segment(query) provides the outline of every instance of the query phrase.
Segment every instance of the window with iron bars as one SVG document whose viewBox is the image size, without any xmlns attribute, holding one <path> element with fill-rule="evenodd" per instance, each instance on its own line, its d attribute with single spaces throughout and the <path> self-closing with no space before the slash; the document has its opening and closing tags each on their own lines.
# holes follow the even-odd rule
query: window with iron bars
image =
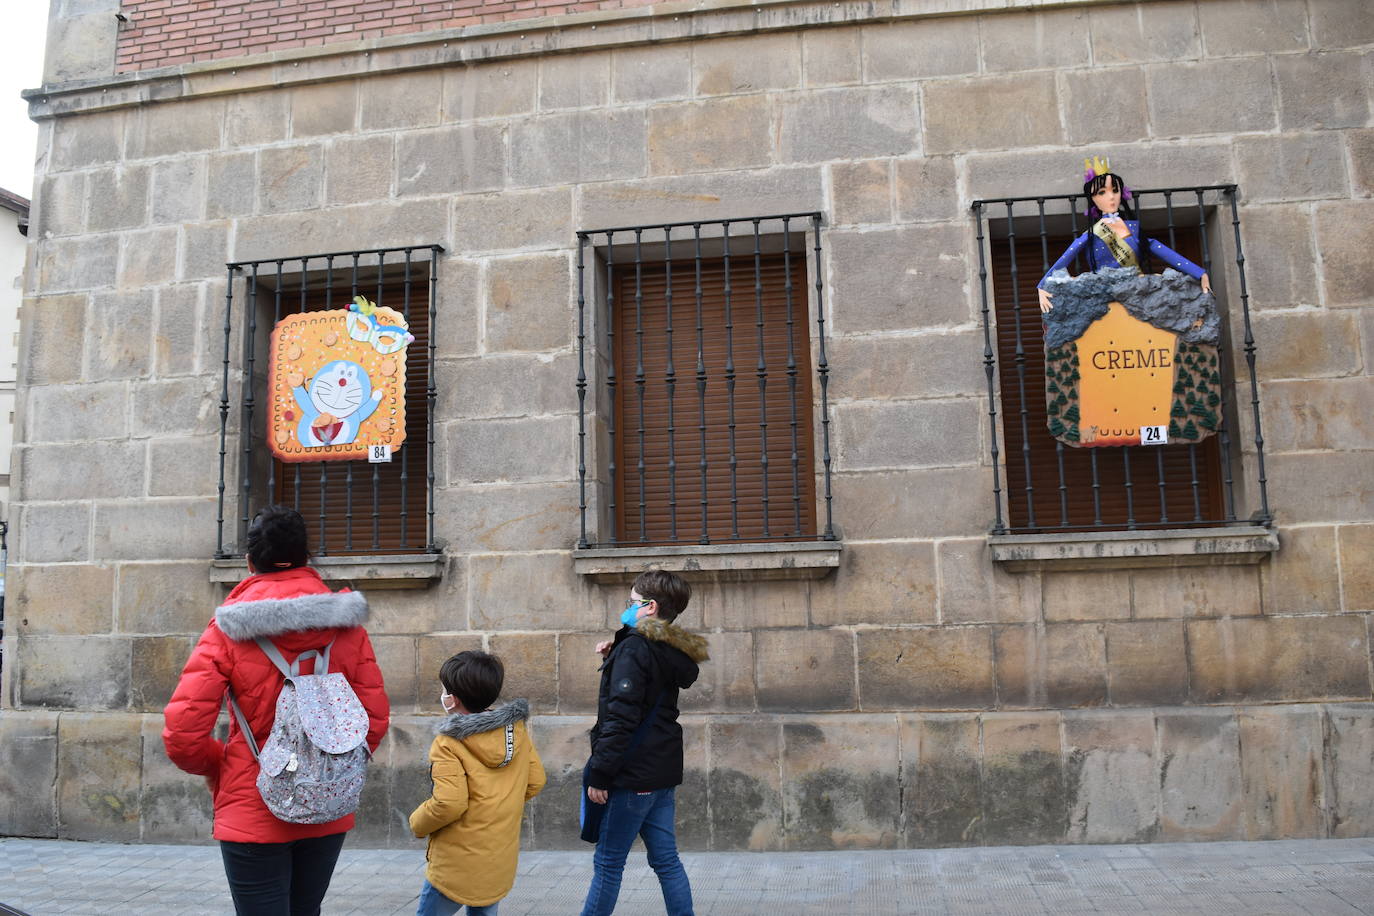
<svg viewBox="0 0 1374 916">
<path fill-rule="evenodd" d="M 266 504 L 283 504 L 299 509 L 308 524 L 313 552 L 319 556 L 438 553 L 434 529 L 434 487 L 435 323 L 440 245 L 428 245 L 307 255 L 228 264 L 222 380 L 217 558 L 241 555 L 247 528 L 255 512 Z M 403 315 L 414 338 L 405 350 L 405 441 L 384 464 L 364 460 L 280 461 L 267 449 L 268 347 L 272 327 L 289 314 L 347 308 L 357 295 Z M 237 445 L 230 427 L 234 415 L 238 417 Z M 242 363 L 233 365 L 237 339 Z"/>
<path fill-rule="evenodd" d="M 1047 423 L 1044 334 L 1035 287 L 1071 240 L 1089 228 L 1082 194 L 981 200 L 973 202 L 977 232 L 996 515 L 992 533 L 1003 534 L 1214 527 L 1236 524 L 1270 524 L 1255 365 L 1256 348 L 1251 326 L 1235 185 L 1132 190 L 1143 236 L 1157 239 L 1206 269 L 1222 316 L 1222 344 L 1218 347 L 1221 421 L 1217 434 L 1197 443 L 1101 448 L 1069 448 L 1051 435 Z M 1212 270 L 1223 258 L 1235 260 L 1236 289 L 1228 289 L 1224 270 Z M 1228 360 L 1238 333 L 1245 364 L 1244 376 Z M 1141 244 L 1141 270 L 1149 274 L 1164 269 Z M 1239 438 L 1242 422 L 1248 423 L 1254 450 L 1246 455 Z M 1074 274 L 1090 269 L 1080 258 L 1069 271 Z"/>
<path fill-rule="evenodd" d="M 820 213 L 799 214 L 589 230 L 577 233 L 580 548 L 834 540 L 830 470 L 828 390 Z"/>
</svg>

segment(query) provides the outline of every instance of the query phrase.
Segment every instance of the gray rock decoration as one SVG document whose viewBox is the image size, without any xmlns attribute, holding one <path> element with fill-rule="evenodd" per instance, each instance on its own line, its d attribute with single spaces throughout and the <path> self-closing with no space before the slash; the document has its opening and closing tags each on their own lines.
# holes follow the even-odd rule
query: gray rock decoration
<svg viewBox="0 0 1374 916">
<path fill-rule="evenodd" d="M 1142 274 L 1134 268 L 1109 268 L 1072 277 L 1064 270 L 1055 271 L 1046 283 L 1047 290 L 1053 294 L 1054 309 L 1044 315 L 1046 348 L 1058 347 L 1075 340 L 1095 321 L 1107 314 L 1109 303 L 1119 300 L 1131 315 L 1158 328 L 1178 334 L 1188 343 L 1216 346 L 1220 338 L 1220 321 L 1214 295 L 1203 292 L 1197 282 L 1170 267 L 1160 274 Z"/>
</svg>

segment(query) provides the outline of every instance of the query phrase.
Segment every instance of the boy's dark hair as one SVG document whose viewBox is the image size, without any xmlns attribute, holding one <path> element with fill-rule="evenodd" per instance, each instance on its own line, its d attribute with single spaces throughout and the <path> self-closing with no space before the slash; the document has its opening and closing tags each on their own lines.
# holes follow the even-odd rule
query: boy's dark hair
<svg viewBox="0 0 1374 916">
<path fill-rule="evenodd" d="M 257 572 L 264 573 L 305 566 L 309 559 L 307 524 L 296 509 L 273 504 L 260 510 L 249 526 L 246 537 L 246 554 Z"/>
<path fill-rule="evenodd" d="M 497 656 L 476 650 L 457 653 L 442 664 L 439 676 L 444 689 L 459 701 L 468 713 L 482 712 L 490 707 L 501 693 L 504 677 L 504 666 Z"/>
<path fill-rule="evenodd" d="M 656 615 L 661 619 L 671 622 L 684 611 L 690 601 L 691 593 L 690 584 L 680 576 L 672 572 L 663 570 L 649 570 L 640 574 L 633 583 L 633 588 L 642 598 L 656 600 L 658 604 Z"/>
</svg>

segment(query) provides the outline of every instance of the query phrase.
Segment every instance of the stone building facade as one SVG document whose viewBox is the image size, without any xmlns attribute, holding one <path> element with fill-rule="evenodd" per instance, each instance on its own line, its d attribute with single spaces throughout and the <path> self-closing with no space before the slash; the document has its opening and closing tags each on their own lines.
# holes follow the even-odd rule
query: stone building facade
<svg viewBox="0 0 1374 916">
<path fill-rule="evenodd" d="M 262 474 L 243 405 L 258 377 L 243 341 L 249 284 L 281 262 L 315 284 L 327 254 L 416 247 L 433 306 L 433 551 L 322 557 L 325 575 L 369 590 L 373 636 L 395 709 L 358 824 L 359 843 L 407 845 L 403 815 L 423 795 L 438 662 L 459 649 L 484 646 L 507 659 L 510 695 L 528 696 L 551 785 L 529 808 L 526 843 L 543 849 L 574 844 L 577 790 L 598 680 L 593 646 L 612 629 L 633 571 L 652 563 L 688 571 L 698 585 L 685 625 L 708 634 L 713 658 L 684 702 L 688 773 L 679 807 L 685 848 L 769 849 L 1349 836 L 1374 832 L 1374 561 L 1374 119 L 1374 15 L 1362 0 L 729 2 L 533 7 L 525 18 L 471 24 L 457 13 L 396 35 L 286 28 L 244 57 L 158 58 L 155 38 L 134 38 L 157 4 L 54 0 L 45 86 L 29 95 L 41 133 L 21 345 L 10 585 L 0 703 L 0 833 L 147 842 L 207 840 L 206 790 L 164 759 L 160 711 L 196 638 L 236 576 L 240 480 Z M 1079 161 L 1103 153 L 1137 187 L 1175 192 L 1141 199 L 1142 215 L 1173 232 L 1172 205 L 1207 187 L 1200 225 L 1230 332 L 1223 359 L 1234 505 L 1217 525 L 1074 526 L 1038 535 L 1016 521 L 1019 455 L 1005 447 L 1016 422 L 992 300 L 1007 288 L 995 252 L 1011 233 L 1036 238 L 1035 200 L 1079 192 Z M 634 228 L 678 223 L 687 259 L 696 223 L 722 254 L 718 220 L 736 219 L 749 257 L 751 219 L 802 214 L 763 242 L 796 258 L 811 378 L 806 537 L 674 546 L 609 543 L 612 483 L 602 325 Z M 1071 207 L 1056 203 L 1049 222 L 1066 232 Z M 637 381 L 622 362 L 621 405 Z"/>
</svg>

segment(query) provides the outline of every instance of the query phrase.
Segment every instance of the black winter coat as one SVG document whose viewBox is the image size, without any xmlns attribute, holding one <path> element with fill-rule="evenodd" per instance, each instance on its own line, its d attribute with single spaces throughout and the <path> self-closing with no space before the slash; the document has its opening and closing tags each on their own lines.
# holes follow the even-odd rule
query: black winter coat
<svg viewBox="0 0 1374 916">
<path fill-rule="evenodd" d="M 699 663 L 708 659 L 705 639 L 658 618 L 642 618 L 636 628 L 622 627 L 615 636 L 614 645 L 602 665 L 597 721 L 591 732 L 591 755 L 586 773 L 589 786 L 601 789 L 619 788 L 646 791 L 677 786 L 683 781 L 683 746 L 678 705 L 679 691 L 691 686 L 698 677 Z M 635 733 L 661 694 L 656 713 L 639 744 L 627 754 Z"/>
</svg>

